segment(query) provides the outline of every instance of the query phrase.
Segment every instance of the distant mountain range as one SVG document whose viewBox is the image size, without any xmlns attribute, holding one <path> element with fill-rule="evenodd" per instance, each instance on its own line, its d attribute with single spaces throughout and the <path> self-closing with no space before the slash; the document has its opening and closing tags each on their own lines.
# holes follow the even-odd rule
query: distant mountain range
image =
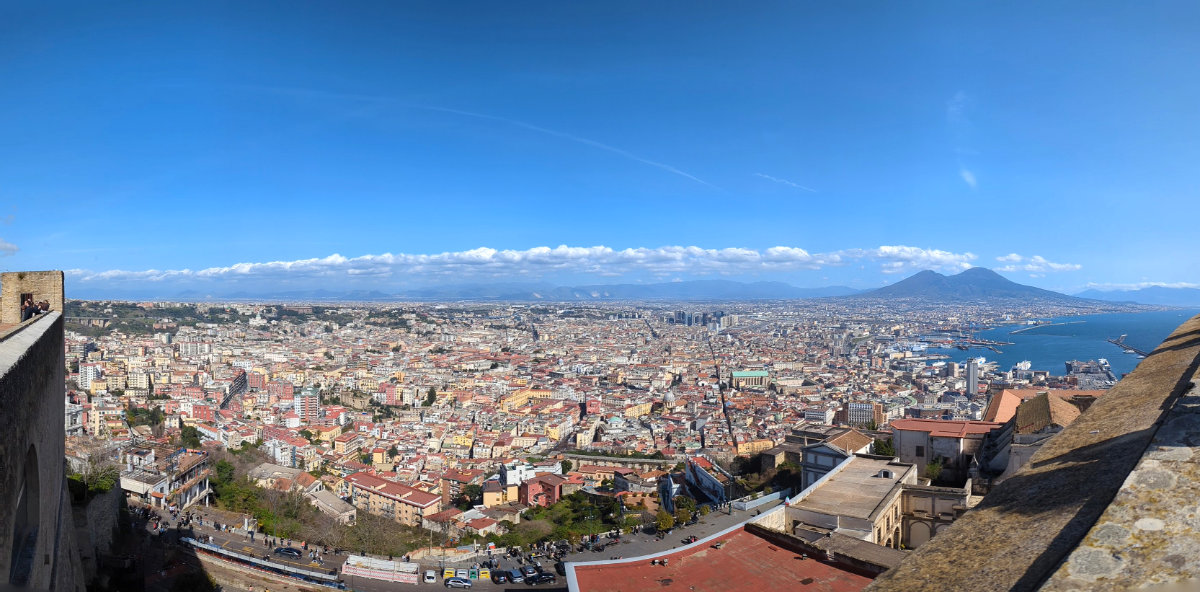
<svg viewBox="0 0 1200 592">
<path fill-rule="evenodd" d="M 932 271 L 923 271 L 889 286 L 858 294 L 854 298 L 919 299 L 934 302 L 960 302 L 990 300 L 1019 300 L 1031 302 L 1048 302 L 1062 304 L 1089 304 L 1088 300 L 1013 282 L 988 269 L 979 267 L 969 269 L 955 275 L 948 276 Z"/>
<path fill-rule="evenodd" d="M 759 282 L 747 283 L 724 280 L 697 280 L 667 283 L 639 284 L 588 285 L 571 287 L 537 286 L 457 286 L 409 291 L 402 295 L 410 298 L 429 299 L 474 299 L 567 301 L 610 300 L 699 300 L 788 299 L 817 298 L 855 294 L 858 290 L 842 286 L 818 288 L 800 288 L 781 282 Z"/>
<path fill-rule="evenodd" d="M 1104 291 L 1092 289 L 1076 294 L 1079 297 L 1114 302 L 1133 302 L 1137 303 L 1170 306 L 1195 306 L 1200 307 L 1200 289 L 1192 288 L 1169 288 L 1156 286 L 1133 290 L 1124 290 Z"/>
<path fill-rule="evenodd" d="M 483 283 L 415 288 L 394 293 L 372 290 L 339 291 L 326 289 L 259 292 L 205 293 L 193 290 L 169 295 L 93 293 L 70 295 L 74 298 L 201 301 L 216 300 L 385 302 L 396 301 L 494 300 L 499 301 L 591 302 L 629 300 L 711 301 L 804 299 L 813 298 L 906 299 L 953 303 L 993 300 L 1050 303 L 1071 306 L 1091 307 L 1103 303 L 1136 301 L 1141 303 L 1183 305 L 1200 303 L 1200 290 L 1180 291 L 1148 289 L 1134 292 L 1085 292 L 1077 297 L 1013 282 L 988 269 L 973 268 L 950 276 L 931 271 L 923 271 L 886 287 L 865 291 L 842 286 L 815 288 L 801 288 L 780 282 L 765 281 L 749 283 L 725 280 L 701 280 L 663 283 L 560 286 L 542 283 Z"/>
<path fill-rule="evenodd" d="M 509 301 L 555 301 L 670 300 L 690 301 L 727 300 L 797 299 L 843 296 L 859 293 L 857 289 L 841 286 L 814 288 L 801 288 L 780 282 L 758 282 L 748 283 L 725 280 L 698 280 L 666 283 L 559 286 L 547 284 L 490 283 L 454 285 L 418 288 L 391 293 L 374 290 L 363 290 L 339 292 L 325 289 L 266 292 L 241 291 L 222 294 L 211 294 L 193 290 L 176 293 L 172 296 L 141 293 L 121 295 L 109 292 L 70 294 L 74 298 L 103 299 L 183 300 L 188 301 L 221 300 L 338 301 L 372 302 L 407 300 L 486 300 Z"/>
</svg>

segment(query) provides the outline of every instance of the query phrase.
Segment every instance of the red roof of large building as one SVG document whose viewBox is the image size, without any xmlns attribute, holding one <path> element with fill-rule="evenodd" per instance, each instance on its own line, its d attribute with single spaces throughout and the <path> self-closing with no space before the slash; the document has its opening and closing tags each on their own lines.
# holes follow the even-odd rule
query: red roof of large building
<svg viewBox="0 0 1200 592">
<path fill-rule="evenodd" d="M 959 420 L 898 419 L 891 422 L 892 430 L 919 431 L 927 432 L 934 437 L 954 437 L 961 438 L 971 434 L 984 434 L 1003 425 L 999 423 L 979 421 Z"/>
<path fill-rule="evenodd" d="M 668 565 L 651 565 L 649 558 L 625 563 L 607 563 L 595 565 L 573 565 L 575 581 L 571 589 L 592 592 L 624 592 L 665 588 L 695 592 L 725 592 L 729 590 L 819 590 L 825 592 L 848 592 L 861 590 L 871 583 L 872 579 L 814 559 L 800 560 L 796 552 L 780 547 L 741 528 L 719 539 L 725 542 L 721 549 L 714 549 L 711 544 L 698 545 L 656 558 L 668 558 Z"/>
<path fill-rule="evenodd" d="M 441 497 L 409 486 L 385 480 L 370 474 L 361 472 L 349 475 L 344 479 L 358 487 L 369 489 L 397 501 L 421 507 L 428 507 L 441 500 Z"/>
</svg>

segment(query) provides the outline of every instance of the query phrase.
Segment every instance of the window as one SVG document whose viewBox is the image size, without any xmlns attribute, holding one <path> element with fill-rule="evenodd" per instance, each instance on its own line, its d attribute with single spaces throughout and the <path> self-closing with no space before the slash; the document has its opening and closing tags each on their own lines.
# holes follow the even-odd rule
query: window
<svg viewBox="0 0 1200 592">
<path fill-rule="evenodd" d="M 923 446 L 916 446 L 916 456 L 920 457 L 924 457 L 925 455 L 925 447 Z"/>
</svg>

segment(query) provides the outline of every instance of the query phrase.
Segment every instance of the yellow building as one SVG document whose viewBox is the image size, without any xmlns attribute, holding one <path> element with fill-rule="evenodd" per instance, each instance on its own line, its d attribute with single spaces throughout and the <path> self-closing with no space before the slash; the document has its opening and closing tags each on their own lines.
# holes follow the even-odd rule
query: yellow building
<svg viewBox="0 0 1200 592">
<path fill-rule="evenodd" d="M 437 513 L 441 510 L 441 496 L 390 481 L 365 473 L 355 473 L 344 478 L 344 485 L 350 492 L 353 505 L 357 508 L 402 524 L 419 527 L 424 517 Z"/>
<path fill-rule="evenodd" d="M 639 417 L 650 414 L 652 406 L 652 402 L 646 402 L 640 404 L 630 405 L 625 408 L 624 412 L 624 416 L 628 418 Z"/>
<path fill-rule="evenodd" d="M 519 493 L 519 487 L 515 484 L 511 484 L 507 487 L 500 484 L 499 480 L 494 480 L 485 481 L 483 488 L 483 505 L 488 508 L 497 506 L 514 501 L 518 501 Z"/>
<path fill-rule="evenodd" d="M 774 441 L 767 439 L 757 439 L 738 443 L 737 452 L 740 455 L 753 455 L 768 449 L 774 446 Z"/>
<path fill-rule="evenodd" d="M 334 425 L 330 426 L 313 426 L 308 429 L 313 433 L 315 441 L 332 441 L 343 434 L 343 427 L 339 425 Z"/>
</svg>

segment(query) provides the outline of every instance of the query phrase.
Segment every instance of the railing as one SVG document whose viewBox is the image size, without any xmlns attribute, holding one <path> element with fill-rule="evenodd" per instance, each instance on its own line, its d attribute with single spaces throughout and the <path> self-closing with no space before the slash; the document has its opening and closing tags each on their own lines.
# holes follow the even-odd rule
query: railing
<svg viewBox="0 0 1200 592">
<path fill-rule="evenodd" d="M 745 511 L 768 503 L 780 499 L 785 498 L 790 493 L 790 489 L 786 488 L 769 494 L 764 494 L 757 497 L 752 495 L 741 498 L 732 502 L 732 505 L 735 510 Z"/>
</svg>

